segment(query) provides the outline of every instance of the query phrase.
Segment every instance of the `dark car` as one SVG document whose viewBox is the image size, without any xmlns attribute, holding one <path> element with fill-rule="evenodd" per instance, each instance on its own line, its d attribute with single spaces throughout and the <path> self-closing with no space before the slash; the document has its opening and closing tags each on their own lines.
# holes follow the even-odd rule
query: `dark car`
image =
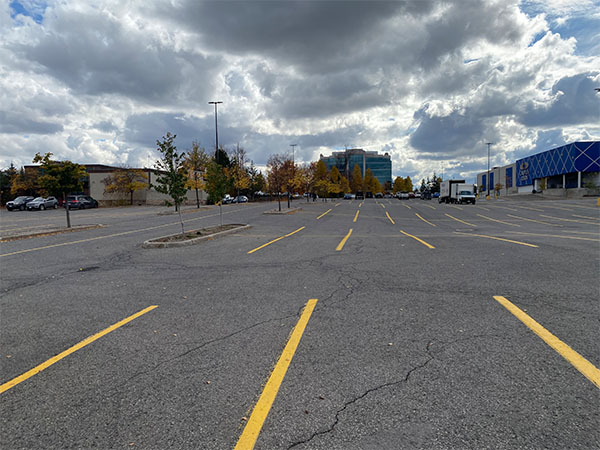
<svg viewBox="0 0 600 450">
<path fill-rule="evenodd" d="M 432 195 L 430 191 L 425 191 L 421 193 L 421 199 L 424 200 L 430 200 L 432 199 Z"/>
<path fill-rule="evenodd" d="M 22 210 L 22 211 L 26 209 L 26 204 L 31 201 L 35 198 L 31 196 L 19 196 L 13 200 L 6 203 L 6 207 L 8 211 L 12 211 L 16 209 L 18 210 Z"/>
<path fill-rule="evenodd" d="M 26 204 L 27 210 L 31 211 L 32 210 L 43 210 L 51 208 L 58 209 L 58 200 L 54 197 L 49 197 L 45 198 L 41 197 L 38 197 L 31 201 Z"/>
<path fill-rule="evenodd" d="M 234 197 L 232 201 L 230 202 L 235 203 L 244 203 L 248 202 L 248 198 L 244 195 L 239 195 L 241 196 Z"/>
<path fill-rule="evenodd" d="M 355 194 L 355 199 L 359 200 L 360 198 L 360 200 L 364 200 L 364 195 L 362 191 L 357 191 L 356 196 Z"/>
<path fill-rule="evenodd" d="M 98 208 L 98 202 L 91 197 L 83 195 L 69 195 L 66 199 L 64 206 L 70 209 L 77 209 Z"/>
</svg>

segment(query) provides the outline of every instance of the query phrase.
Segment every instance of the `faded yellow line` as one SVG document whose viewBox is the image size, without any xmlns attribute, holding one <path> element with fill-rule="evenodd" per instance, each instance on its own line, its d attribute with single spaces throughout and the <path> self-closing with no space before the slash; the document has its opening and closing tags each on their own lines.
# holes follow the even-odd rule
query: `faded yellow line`
<svg viewBox="0 0 600 450">
<path fill-rule="evenodd" d="M 490 218 L 490 217 L 478 214 L 477 215 L 477 216 L 496 222 L 501 223 L 512 226 L 519 227 L 520 227 L 520 225 L 507 222 L 496 219 Z"/>
<path fill-rule="evenodd" d="M 534 208 L 523 206 L 518 206 L 518 208 L 526 209 L 535 211 L 539 212 L 543 212 L 545 210 L 541 209 Z"/>
<path fill-rule="evenodd" d="M 354 217 L 353 222 L 356 222 L 358 218 L 360 210 L 357 210 L 357 211 Z"/>
<path fill-rule="evenodd" d="M 493 298 L 497 301 L 516 317 L 545 342 L 578 370 L 582 374 L 598 388 L 600 389 L 600 370 L 592 364 L 568 345 L 555 336 L 527 314 L 503 296 L 494 296 Z"/>
<path fill-rule="evenodd" d="M 491 211 L 491 209 L 478 205 L 477 206 L 477 207 L 483 209 L 487 211 Z"/>
<path fill-rule="evenodd" d="M 330 212 L 331 211 L 333 210 L 331 209 L 328 210 L 322 214 L 317 217 L 317 221 L 319 219 Z"/>
<path fill-rule="evenodd" d="M 283 236 L 277 238 L 252 250 L 246 253 L 251 254 L 271 244 L 290 236 L 304 229 L 306 227 L 304 226 L 294 231 Z"/>
<path fill-rule="evenodd" d="M 513 231 L 509 233 L 515 233 L 521 235 L 541 236 L 546 237 L 554 237 L 563 239 L 582 240 L 590 241 L 595 242 L 600 242 L 600 239 L 586 238 L 585 237 L 573 236 L 556 235 L 548 234 L 541 234 L 535 233 L 521 232 Z M 565 231 L 568 232 L 570 231 Z"/>
<path fill-rule="evenodd" d="M 536 245 L 523 242 L 506 239 L 493 236 L 476 234 L 471 233 L 455 232 L 455 233 L 467 236 L 470 236 L 486 238 L 496 240 L 503 241 L 507 242 L 521 245 L 535 248 L 539 247 Z"/>
<path fill-rule="evenodd" d="M 448 217 L 452 219 L 467 225 L 475 227 L 476 225 L 470 223 L 457 218 L 448 214 L 444 214 Z"/>
<path fill-rule="evenodd" d="M 432 223 L 425 219 L 417 213 L 416 212 L 416 216 L 423 221 L 431 225 L 432 226 L 436 227 L 436 225 Z"/>
<path fill-rule="evenodd" d="M 385 209 L 385 205 L 384 204 L 380 204 L 382 207 L 383 208 Z"/>
<path fill-rule="evenodd" d="M 461 210 L 462 210 L 464 209 L 460 207 L 455 205 L 450 205 L 451 207 Z"/>
<path fill-rule="evenodd" d="M 389 219 L 392 224 L 395 224 L 394 220 L 390 217 L 389 213 L 386 210 L 386 215 L 388 219 Z"/>
<path fill-rule="evenodd" d="M 359 208 L 362 207 L 362 206 L 364 202 L 364 201 L 359 204 Z"/>
<path fill-rule="evenodd" d="M 428 207 L 435 210 L 436 208 L 433 206 L 429 205 L 425 204 L 427 205 L 422 205 Z"/>
<path fill-rule="evenodd" d="M 596 220 L 600 220 L 600 217 L 593 217 L 577 215 L 573 214 L 575 215 L 571 215 L 574 217 L 588 219 Z"/>
<path fill-rule="evenodd" d="M 67 356 L 97 340 L 98 339 L 124 325 L 158 307 L 157 305 L 152 305 L 126 318 L 103 330 L 93 335 L 37 366 L 5 383 L 0 386 L 0 394 L 35 375 L 49 367 Z"/>
<path fill-rule="evenodd" d="M 510 217 L 516 218 L 522 220 L 532 222 L 543 224 L 551 226 L 560 227 L 562 227 L 562 225 L 554 224 L 542 221 L 540 221 L 523 217 L 507 214 Z"/>
<path fill-rule="evenodd" d="M 434 246 L 415 236 L 407 233 L 400 229 L 401 233 L 414 239 L 431 249 L 432 249 L 436 248 Z"/>
<path fill-rule="evenodd" d="M 290 336 L 286 345 L 262 392 L 236 445 L 234 450 L 249 450 L 253 449 L 259 434 L 276 397 L 285 375 L 294 355 L 312 313 L 318 300 L 316 299 L 310 299 L 307 303 L 302 314 Z"/>
<path fill-rule="evenodd" d="M 577 223 L 586 224 L 599 225 L 599 223 L 589 222 L 578 220 L 572 219 L 568 219 L 551 216 L 545 215 L 540 214 L 541 217 L 550 218 L 556 220 L 562 221 L 573 222 Z"/>
<path fill-rule="evenodd" d="M 409 209 L 413 209 L 411 207 L 403 203 L 401 203 L 402 205 L 403 206 Z"/>
<path fill-rule="evenodd" d="M 341 203 L 337 203 L 333 206 L 335 207 L 339 206 Z"/>
<path fill-rule="evenodd" d="M 346 242 L 352 233 L 354 229 L 350 229 L 348 233 L 340 242 L 336 248 L 336 251 L 341 251 L 343 248 Z"/>
</svg>

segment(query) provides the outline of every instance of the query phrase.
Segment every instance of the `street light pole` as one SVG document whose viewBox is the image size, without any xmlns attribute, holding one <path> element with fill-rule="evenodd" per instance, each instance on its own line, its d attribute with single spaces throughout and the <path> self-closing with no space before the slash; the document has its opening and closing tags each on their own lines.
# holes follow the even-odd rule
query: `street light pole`
<svg viewBox="0 0 600 450">
<path fill-rule="evenodd" d="M 211 101 L 207 103 L 210 104 L 214 104 L 215 116 L 215 143 L 216 141 L 215 148 L 215 157 L 217 157 L 217 153 L 219 148 L 218 145 L 218 132 L 217 111 L 217 105 L 224 103 L 221 101 Z"/>
<path fill-rule="evenodd" d="M 297 144 L 290 144 L 290 145 L 292 148 L 292 160 L 294 165 L 295 163 L 295 156 L 294 158 L 295 151 L 295 146 L 296 148 Z"/>
<path fill-rule="evenodd" d="M 486 143 L 488 150 L 488 154 L 487 173 L 487 177 L 486 183 L 487 185 L 486 196 L 489 200 L 490 194 L 490 146 L 494 144 L 495 143 L 489 142 Z"/>
</svg>

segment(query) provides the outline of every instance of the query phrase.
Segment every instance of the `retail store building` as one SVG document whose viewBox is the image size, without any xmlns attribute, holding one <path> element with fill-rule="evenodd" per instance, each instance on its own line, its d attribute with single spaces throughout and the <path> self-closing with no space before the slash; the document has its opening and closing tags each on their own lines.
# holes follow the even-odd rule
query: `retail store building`
<svg viewBox="0 0 600 450">
<path fill-rule="evenodd" d="M 477 174 L 477 184 L 482 194 L 495 189 L 496 184 L 500 184 L 501 188 L 499 192 L 509 194 L 543 192 L 549 195 L 570 195 L 577 196 L 586 194 L 592 186 L 600 187 L 600 141 L 575 142 L 540 153 L 520 159 L 508 166 L 490 168 L 488 184 L 487 171 Z"/>
</svg>

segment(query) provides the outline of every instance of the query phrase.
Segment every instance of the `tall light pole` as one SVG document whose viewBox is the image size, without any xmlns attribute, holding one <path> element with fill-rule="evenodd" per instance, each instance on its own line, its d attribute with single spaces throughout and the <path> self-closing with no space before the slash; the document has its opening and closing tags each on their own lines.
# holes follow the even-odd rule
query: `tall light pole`
<svg viewBox="0 0 600 450">
<path fill-rule="evenodd" d="M 292 148 L 292 160 L 294 165 L 295 163 L 295 159 L 294 155 L 295 151 L 295 146 L 296 148 L 297 144 L 290 144 L 290 145 Z"/>
<path fill-rule="evenodd" d="M 214 104 L 215 116 L 215 137 L 216 135 L 215 143 L 216 141 L 215 148 L 215 157 L 217 157 L 217 153 L 219 148 L 218 145 L 218 133 L 217 112 L 217 105 L 224 103 L 221 101 L 211 101 L 207 103 L 210 104 Z"/>
<path fill-rule="evenodd" d="M 490 194 L 490 146 L 494 144 L 495 143 L 489 142 L 486 143 L 488 150 L 488 154 L 487 173 L 487 178 L 486 182 L 487 186 L 486 193 L 486 197 L 489 198 Z"/>
</svg>

